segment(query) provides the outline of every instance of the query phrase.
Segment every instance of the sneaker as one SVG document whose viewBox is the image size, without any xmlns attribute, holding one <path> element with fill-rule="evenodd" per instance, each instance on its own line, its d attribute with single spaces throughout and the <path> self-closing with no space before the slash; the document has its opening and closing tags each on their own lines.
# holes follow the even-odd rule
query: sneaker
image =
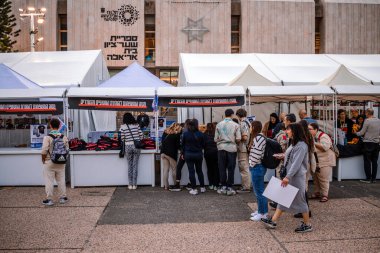
<svg viewBox="0 0 380 253">
<path fill-rule="evenodd" d="M 176 192 L 182 191 L 181 190 L 181 189 L 179 185 L 173 185 L 175 186 L 170 186 L 169 189 L 169 191 Z"/>
<path fill-rule="evenodd" d="M 192 195 L 197 195 L 198 194 L 198 190 L 196 189 L 192 189 L 188 192 Z"/>
<path fill-rule="evenodd" d="M 226 193 L 227 196 L 231 196 L 236 195 L 236 191 L 230 187 L 229 187 Z"/>
<path fill-rule="evenodd" d="M 308 225 L 303 222 L 302 222 L 300 226 L 295 229 L 295 232 L 298 233 L 302 233 L 309 232 L 313 231 L 313 229 L 311 225 Z"/>
<path fill-rule="evenodd" d="M 128 189 L 131 190 L 132 190 L 133 186 L 132 188 L 132 185 L 128 185 Z"/>
<path fill-rule="evenodd" d="M 137 185 L 133 185 L 132 188 L 134 190 L 138 189 L 137 188 Z"/>
<path fill-rule="evenodd" d="M 50 206 L 54 205 L 53 201 L 50 199 L 46 199 L 42 201 L 42 204 L 46 206 Z"/>
<path fill-rule="evenodd" d="M 227 192 L 227 187 L 225 186 L 221 187 L 217 190 L 218 195 L 219 194 L 226 194 Z"/>
<path fill-rule="evenodd" d="M 270 207 L 271 207 L 275 209 L 277 208 L 277 203 L 275 202 L 271 202 L 269 203 Z"/>
<path fill-rule="evenodd" d="M 236 191 L 239 193 L 249 193 L 250 191 L 250 189 L 247 189 L 243 187 L 240 188 Z"/>
<path fill-rule="evenodd" d="M 369 183 L 373 182 L 369 179 L 366 179 L 364 180 L 360 180 L 360 182 L 371 184 Z"/>
<path fill-rule="evenodd" d="M 212 190 L 214 189 L 214 186 L 213 185 L 209 185 L 209 189 Z"/>
<path fill-rule="evenodd" d="M 201 187 L 200 189 L 201 193 L 205 193 L 206 192 L 206 188 L 205 187 Z"/>
<path fill-rule="evenodd" d="M 216 191 L 220 188 L 218 186 L 214 186 L 213 190 Z"/>
<path fill-rule="evenodd" d="M 186 186 L 186 188 L 188 191 L 192 190 L 192 187 L 190 183 L 189 182 Z"/>
<path fill-rule="evenodd" d="M 256 216 L 258 214 L 258 210 L 256 210 L 256 211 L 251 213 L 251 217 Z"/>
<path fill-rule="evenodd" d="M 269 228 L 274 229 L 277 227 L 277 223 L 273 221 L 271 221 L 273 220 L 269 217 L 265 218 L 262 218 L 261 221 L 262 222 Z"/>
<path fill-rule="evenodd" d="M 62 197 L 59 199 L 59 203 L 62 204 L 66 204 L 64 203 L 68 202 L 68 198 L 66 197 Z"/>
<path fill-rule="evenodd" d="M 256 215 L 251 217 L 250 220 L 253 221 L 261 221 L 261 219 L 265 219 L 267 218 L 267 214 L 258 214 L 260 213 L 256 214 Z"/>
<path fill-rule="evenodd" d="M 376 180 L 372 180 L 371 183 L 376 184 Z"/>
</svg>

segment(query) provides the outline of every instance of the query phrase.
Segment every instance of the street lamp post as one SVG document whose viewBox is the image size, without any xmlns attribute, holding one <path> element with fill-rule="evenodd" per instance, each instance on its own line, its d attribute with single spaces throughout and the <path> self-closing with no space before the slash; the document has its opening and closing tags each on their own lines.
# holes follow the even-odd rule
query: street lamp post
<svg viewBox="0 0 380 253">
<path fill-rule="evenodd" d="M 38 38 L 36 43 L 35 40 L 35 36 L 38 32 L 38 27 L 35 28 L 35 16 L 37 19 L 37 23 L 41 24 L 44 22 L 45 16 L 46 8 L 41 8 L 36 10 L 34 7 L 29 7 L 26 9 L 19 9 L 20 13 L 20 17 L 29 17 L 30 19 L 30 38 L 31 52 L 35 52 L 35 47 L 37 43 L 43 40 L 43 37 Z"/>
</svg>

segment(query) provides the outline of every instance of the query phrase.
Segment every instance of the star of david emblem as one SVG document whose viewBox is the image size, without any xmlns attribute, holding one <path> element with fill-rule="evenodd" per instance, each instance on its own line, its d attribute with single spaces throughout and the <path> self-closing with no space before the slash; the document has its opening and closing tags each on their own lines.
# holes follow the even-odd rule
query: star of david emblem
<svg viewBox="0 0 380 253">
<path fill-rule="evenodd" d="M 187 26 L 181 30 L 183 32 L 188 34 L 188 43 L 189 43 L 194 40 L 199 40 L 197 41 L 203 42 L 203 35 L 210 31 L 205 27 L 203 25 L 203 18 L 199 19 L 200 20 L 195 21 L 189 18 L 188 17 Z"/>
</svg>

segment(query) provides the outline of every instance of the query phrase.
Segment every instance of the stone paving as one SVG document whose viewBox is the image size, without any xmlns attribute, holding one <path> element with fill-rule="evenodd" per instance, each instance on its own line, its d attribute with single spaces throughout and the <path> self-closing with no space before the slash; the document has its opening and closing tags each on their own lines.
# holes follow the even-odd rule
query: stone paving
<svg viewBox="0 0 380 253">
<path fill-rule="evenodd" d="M 0 252 L 7 252 L 182 252 L 359 252 L 380 252 L 380 184 L 364 184 L 357 181 L 332 182 L 330 200 L 324 204 L 311 199 L 312 221 L 315 232 L 303 234 L 294 234 L 294 229 L 300 222 L 289 214 L 285 214 L 279 222 L 277 230 L 267 230 L 261 223 L 249 221 L 250 212 L 257 207 L 252 194 L 240 194 L 232 197 L 222 196 L 212 192 L 192 197 L 185 191 L 175 193 L 162 190 L 161 188 L 141 187 L 136 191 L 129 191 L 124 187 L 79 188 L 67 190 L 71 201 L 64 205 L 57 204 L 53 207 L 44 207 L 40 203 L 44 195 L 44 187 L 8 187 L 0 188 Z"/>
</svg>

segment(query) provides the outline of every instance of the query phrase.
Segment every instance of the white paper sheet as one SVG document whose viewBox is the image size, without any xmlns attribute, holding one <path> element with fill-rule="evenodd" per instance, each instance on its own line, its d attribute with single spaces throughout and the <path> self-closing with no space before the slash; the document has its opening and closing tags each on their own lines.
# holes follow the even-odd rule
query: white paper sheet
<svg viewBox="0 0 380 253">
<path fill-rule="evenodd" d="M 272 177 L 267 186 L 263 194 L 265 197 L 280 204 L 285 207 L 289 208 L 293 201 L 299 189 L 289 184 L 285 187 L 281 187 L 281 180 L 272 176 Z"/>
</svg>

